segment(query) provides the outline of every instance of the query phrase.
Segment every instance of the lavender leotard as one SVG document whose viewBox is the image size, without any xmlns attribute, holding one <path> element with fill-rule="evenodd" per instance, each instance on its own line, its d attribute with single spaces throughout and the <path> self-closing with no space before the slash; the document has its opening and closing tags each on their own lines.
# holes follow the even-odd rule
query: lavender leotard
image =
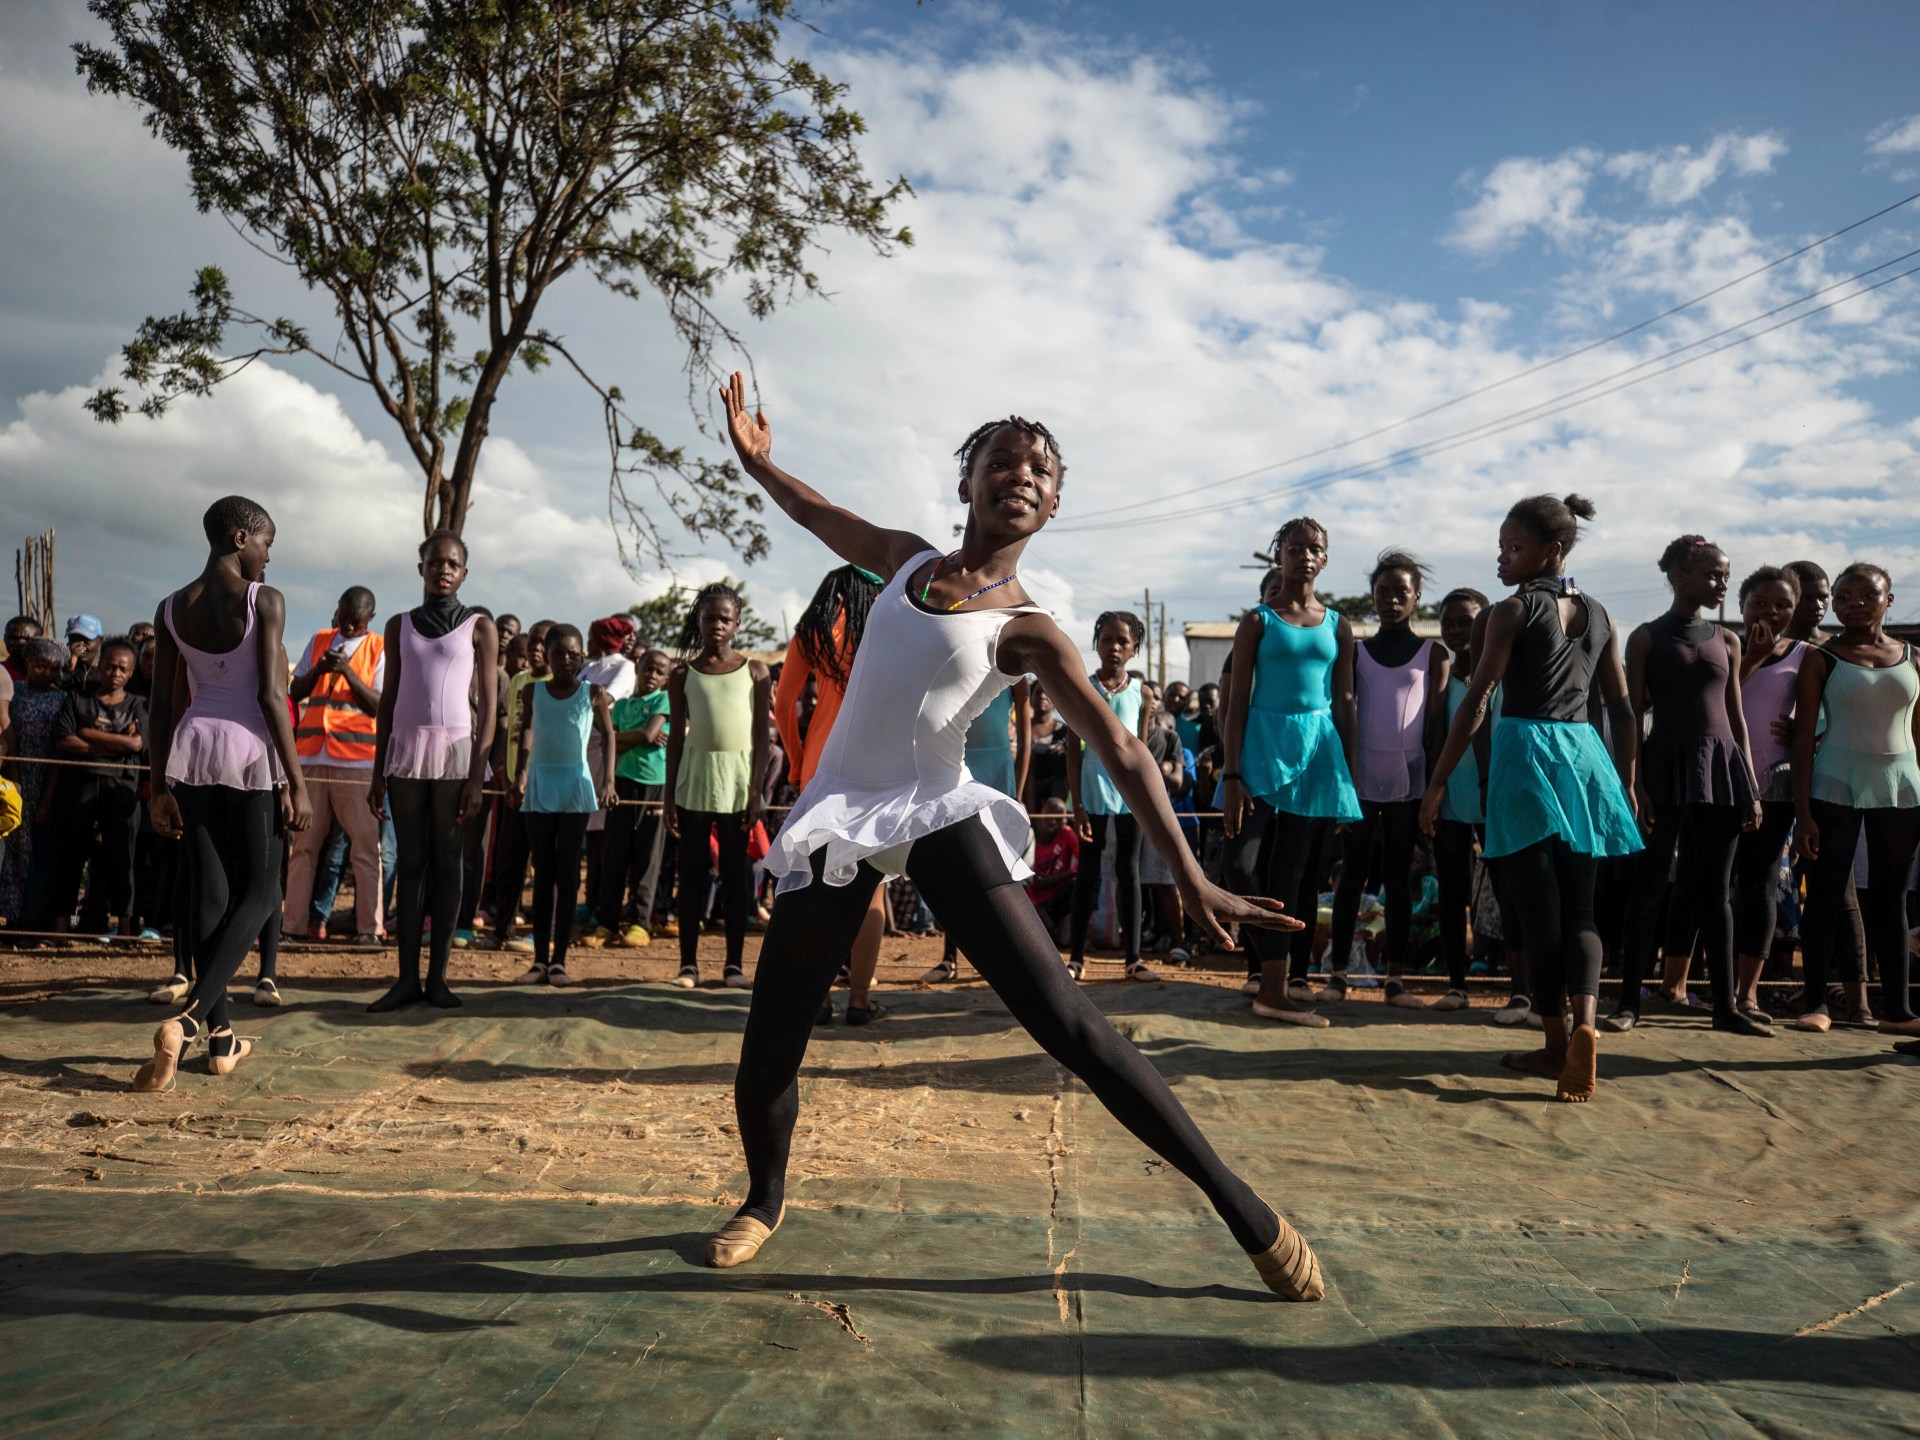
<svg viewBox="0 0 1920 1440">
<path fill-rule="evenodd" d="M 1423 641 L 1406 664 L 1391 668 L 1373 659 L 1365 643 L 1355 647 L 1358 748 L 1354 785 L 1360 799 L 1372 802 L 1393 802 L 1420 799 L 1427 785 L 1424 734 L 1433 641 Z"/>
<path fill-rule="evenodd" d="M 261 708 L 258 647 L 254 639 L 258 581 L 247 586 L 247 625 L 241 640 L 229 651 L 209 654 L 186 643 L 173 617 L 178 595 L 170 597 L 163 614 L 187 671 L 190 700 L 176 723 L 166 771 L 167 781 L 192 786 L 221 786 L 243 790 L 268 790 L 284 785 L 287 780 Z"/>
<path fill-rule="evenodd" d="M 474 669 L 473 630 L 479 617 L 473 615 L 442 637 L 427 639 L 416 630 L 411 614 L 402 615 L 399 626 L 400 674 L 384 771 L 388 777 L 428 780 L 465 780 L 471 765 L 474 727 L 470 695 Z"/>
<path fill-rule="evenodd" d="M 1809 646 L 1797 640 L 1786 653 L 1763 664 L 1742 683 L 1742 705 L 1747 725 L 1752 766 L 1764 800 L 1791 802 L 1790 745 L 1774 736 L 1772 728 L 1776 720 L 1791 719 L 1795 712 L 1798 675 Z"/>
</svg>

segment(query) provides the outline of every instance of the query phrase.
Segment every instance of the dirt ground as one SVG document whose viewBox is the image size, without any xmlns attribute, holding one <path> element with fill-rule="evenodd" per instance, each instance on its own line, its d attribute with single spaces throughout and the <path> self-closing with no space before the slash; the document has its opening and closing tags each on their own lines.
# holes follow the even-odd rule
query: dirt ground
<svg viewBox="0 0 1920 1440">
<path fill-rule="evenodd" d="M 983 984 L 916 987 L 938 943 L 902 939 L 882 952 L 883 1022 L 818 1028 L 803 1071 L 787 1220 L 755 1265 L 718 1273 L 701 1264 L 703 1242 L 745 1185 L 730 1093 L 747 993 L 668 987 L 672 950 L 579 952 L 577 989 L 513 986 L 526 957 L 475 950 L 455 956 L 462 1009 L 368 1016 L 391 955 L 290 946 L 277 1010 L 233 992 L 236 1027 L 259 1047 L 235 1077 L 216 1079 L 197 1055 L 169 1093 L 136 1096 L 126 1087 L 162 1011 L 143 996 L 170 968 L 159 946 L 0 953 L 0 1432 L 38 1436 L 337 1431 L 375 1435 L 1148 1435 L 1911 1435 L 1920 1382 L 1920 1185 L 1910 1161 L 1920 1069 L 1864 1030 L 1753 1041 L 1712 1033 L 1697 1017 L 1659 1017 L 1605 1046 L 1595 1104 L 1552 1105 L 1549 1087 L 1498 1065 L 1516 1034 L 1486 1024 L 1496 985 L 1469 1012 L 1420 1014 L 1361 997 L 1329 1008 L 1331 1029 L 1307 1032 L 1252 1018 L 1231 971 L 1174 971 L 1160 984 L 1125 983 L 1116 960 L 1096 962 L 1088 995 L 1161 1071 L 1220 1152 L 1312 1238 L 1329 1276 L 1325 1303 L 1286 1307 L 1266 1295 L 1195 1187 L 1155 1158 L 1018 1029 Z M 702 968 L 719 975 L 720 942 L 702 938 Z"/>
</svg>

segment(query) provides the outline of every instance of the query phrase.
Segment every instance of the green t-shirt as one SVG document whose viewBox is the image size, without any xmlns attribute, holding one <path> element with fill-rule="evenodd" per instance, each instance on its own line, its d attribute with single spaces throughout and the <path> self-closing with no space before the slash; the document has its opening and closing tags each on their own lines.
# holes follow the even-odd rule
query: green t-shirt
<svg viewBox="0 0 1920 1440">
<path fill-rule="evenodd" d="M 644 785 L 664 785 L 666 776 L 666 741 L 667 725 L 662 725 L 660 741 L 655 745 L 637 744 L 620 752 L 615 771 L 619 777 Z M 671 700 L 665 687 L 650 693 L 627 697 L 614 703 L 611 713 L 613 727 L 616 732 L 644 729 L 653 716 L 667 716 Z"/>
</svg>

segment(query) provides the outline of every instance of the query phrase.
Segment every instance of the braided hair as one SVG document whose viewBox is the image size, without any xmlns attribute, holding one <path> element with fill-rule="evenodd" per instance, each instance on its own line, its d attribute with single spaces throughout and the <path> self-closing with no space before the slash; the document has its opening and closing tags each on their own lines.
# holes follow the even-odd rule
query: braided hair
<svg viewBox="0 0 1920 1440">
<path fill-rule="evenodd" d="M 1146 636 L 1145 625 L 1138 615 L 1129 611 L 1118 610 L 1102 612 L 1096 619 L 1093 636 L 1096 647 L 1100 633 L 1111 624 L 1120 626 L 1130 635 L 1132 643 L 1137 650 Z"/>
<path fill-rule="evenodd" d="M 742 616 L 744 607 L 740 595 L 724 582 L 713 582 L 704 586 L 695 594 L 683 620 L 678 646 L 685 655 L 696 655 L 702 647 L 698 621 L 701 610 L 710 601 L 722 599 L 732 604 L 736 617 Z"/>
<path fill-rule="evenodd" d="M 1317 532 L 1321 537 L 1323 544 L 1330 543 L 1330 533 L 1323 523 L 1312 517 L 1303 515 L 1287 519 L 1275 532 L 1271 545 L 1270 554 L 1277 562 L 1288 536 L 1294 531 L 1303 527 Z"/>
<path fill-rule="evenodd" d="M 990 437 L 1002 428 L 1011 428 L 1030 439 L 1039 442 L 1054 462 L 1057 486 L 1066 469 L 1059 443 L 1045 424 L 1016 415 L 1010 415 L 1002 419 L 992 420 L 977 427 L 954 453 L 959 463 L 960 478 L 965 481 L 970 475 L 973 462 Z"/>
<path fill-rule="evenodd" d="M 857 653 L 871 608 L 882 588 L 862 570 L 850 564 L 831 570 L 824 576 L 794 628 L 793 637 L 805 662 L 818 674 L 842 688 L 847 683 L 853 658 Z M 845 618 L 842 644 L 835 646 L 833 632 L 836 619 Z"/>
</svg>

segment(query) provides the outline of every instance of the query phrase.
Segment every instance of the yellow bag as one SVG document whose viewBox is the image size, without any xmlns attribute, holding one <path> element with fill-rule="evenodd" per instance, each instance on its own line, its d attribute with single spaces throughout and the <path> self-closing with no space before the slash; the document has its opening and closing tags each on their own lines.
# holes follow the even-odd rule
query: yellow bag
<svg viewBox="0 0 1920 1440">
<path fill-rule="evenodd" d="M 0 776 L 0 838 L 4 838 L 19 827 L 23 818 L 23 804 L 20 790 L 13 782 L 4 776 Z"/>
</svg>

